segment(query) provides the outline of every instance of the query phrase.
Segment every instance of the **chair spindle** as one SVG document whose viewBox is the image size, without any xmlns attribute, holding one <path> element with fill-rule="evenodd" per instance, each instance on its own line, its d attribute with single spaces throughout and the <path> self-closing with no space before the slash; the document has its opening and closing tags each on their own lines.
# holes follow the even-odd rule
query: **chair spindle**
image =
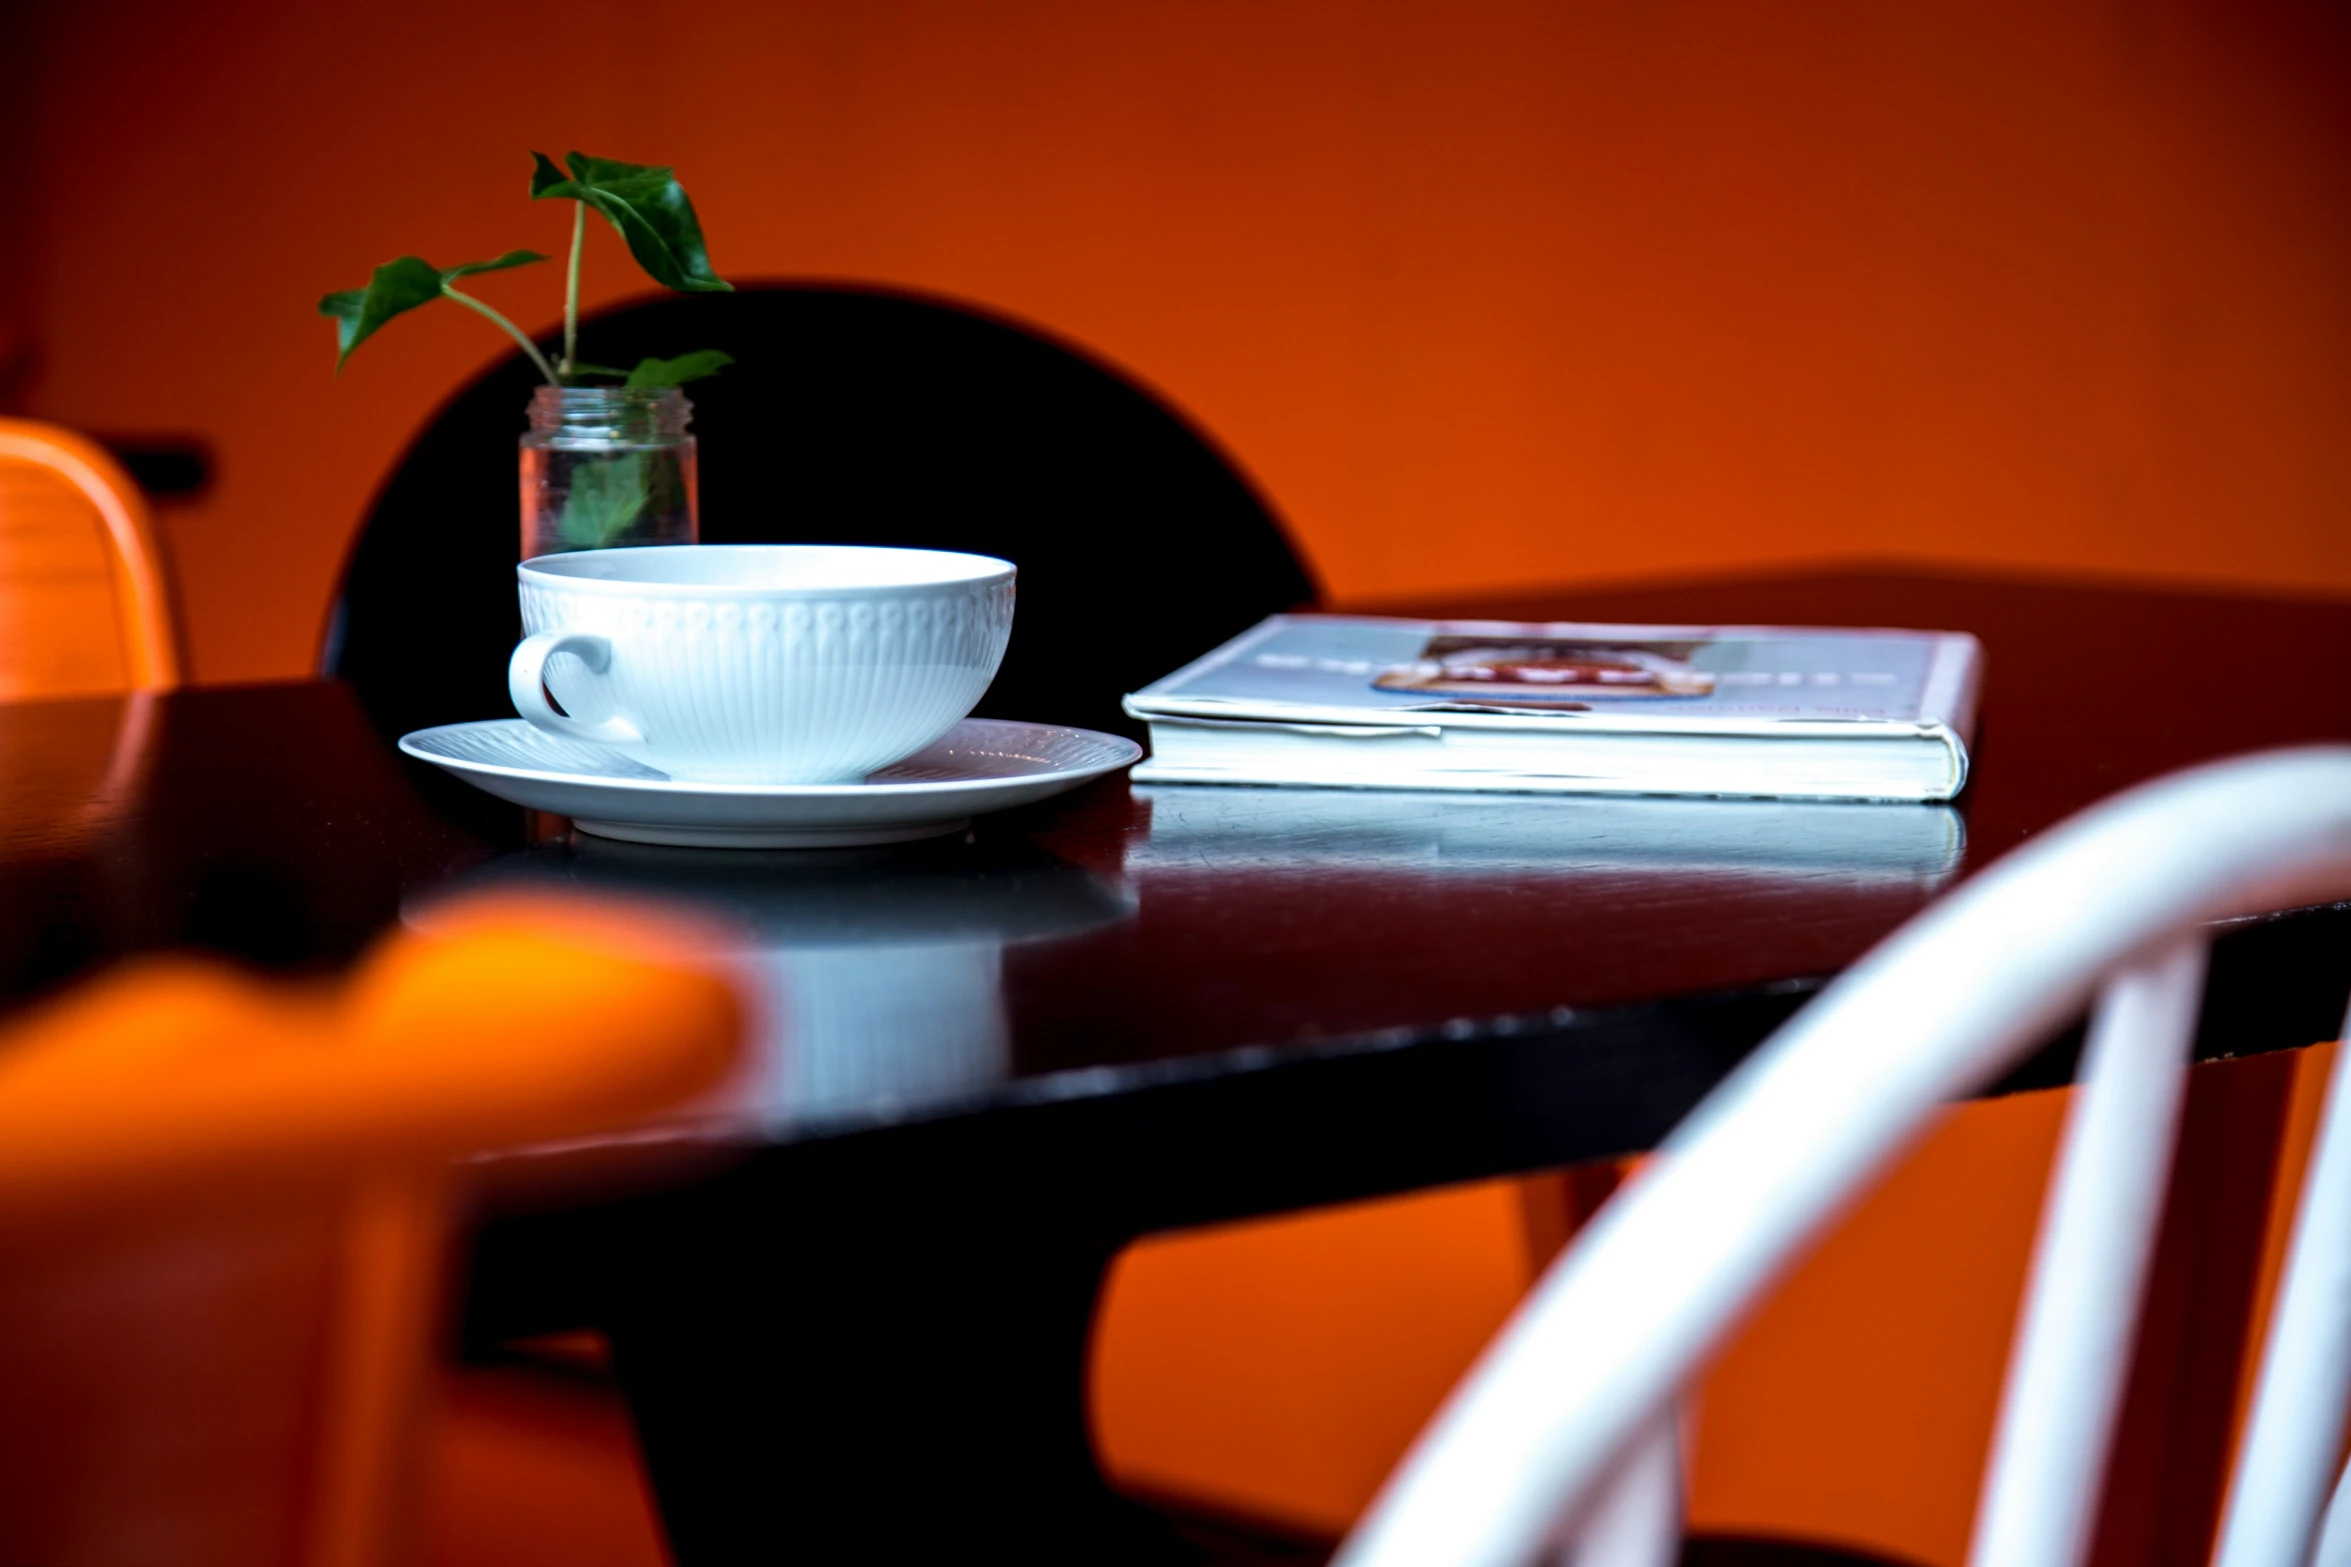
<svg viewBox="0 0 2351 1567">
<path fill-rule="evenodd" d="M 2283 1281 L 2274 1311 L 2249 1425 L 2238 1458 L 2216 1561 L 2217 1567 L 2301 1567 L 2308 1562 L 2341 1450 L 2351 1379 L 2351 1080 L 2339 1045 L 2318 1139 L 2306 1172 Z M 2351 1531 L 2336 1525 L 2337 1554 L 2351 1557 Z"/>
<path fill-rule="evenodd" d="M 2202 937 L 2191 937 L 2107 982 L 2095 1008 L 2053 1182 L 2049 1188 L 1969 1558 L 1978 1567 L 2075 1567 L 2086 1555 L 2167 1185 L 2208 952 Z"/>
<path fill-rule="evenodd" d="M 1670 1405 L 1630 1443 L 1614 1473 L 1603 1483 L 1560 1558 L 1559 1567 L 1672 1567 L 1679 1554 L 1684 1496 L 1681 1469 L 1681 1435 L 1678 1409 Z"/>
</svg>

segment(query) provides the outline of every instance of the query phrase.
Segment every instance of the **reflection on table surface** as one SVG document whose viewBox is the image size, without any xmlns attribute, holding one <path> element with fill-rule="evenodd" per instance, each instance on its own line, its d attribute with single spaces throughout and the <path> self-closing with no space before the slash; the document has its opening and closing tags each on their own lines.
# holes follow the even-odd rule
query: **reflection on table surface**
<svg viewBox="0 0 2351 1567">
<path fill-rule="evenodd" d="M 662 849 L 584 837 L 530 849 L 524 814 L 386 752 L 335 685 L 291 685 L 172 693 L 152 703 L 36 703 L 0 712 L 0 981 L 20 998 L 140 950 L 194 947 L 270 968 L 317 972 L 344 964 L 389 922 L 464 887 L 503 878 L 690 902 L 732 928 L 769 1039 L 758 1084 L 735 1108 L 779 1138 L 938 1114 L 963 1105 L 1117 1093 L 1144 1081 L 1253 1068 L 1231 1055 L 1350 1038 L 1444 1037 L 1458 1022 L 1632 1004 L 1834 973 L 1953 876 L 1966 833 L 1956 812 L 1935 807 L 1102 784 L 1045 805 L 982 820 L 968 837 L 892 849 L 774 852 Z"/>
<path fill-rule="evenodd" d="M 1955 809 L 1908 805 L 1154 785 L 1098 801 L 1035 834 L 1040 844 L 1094 864 L 1112 844 L 1140 908 L 1131 934 L 1103 933 L 1007 959 L 1018 1068 L 1024 1076 L 1407 1030 L 1431 1036 L 1476 1020 L 1645 1003 L 1832 974 L 1901 922 L 1959 871 L 1967 830 Z"/>
<path fill-rule="evenodd" d="M 773 852 L 664 849 L 579 836 L 533 848 L 523 814 L 387 753 L 332 684 L 183 691 L 149 702 L 38 703 L 0 711 L 0 980 L 20 998 L 139 950 L 197 947 L 270 968 L 317 972 L 345 963 L 389 922 L 467 886 L 507 879 L 685 901 L 726 923 L 762 1014 L 762 1076 L 732 1107 L 740 1122 L 785 1139 L 978 1104 L 1119 1092 L 1145 1079 L 1240 1068 L 1227 1053 L 1378 1034 L 1436 1035 L 1457 1021 L 1614 1005 L 1831 973 L 1901 921 L 1954 872 L 1964 835 L 1957 814 L 1933 807 L 1100 784 L 1047 805 L 982 820 L 968 837 L 891 849 Z"/>
<path fill-rule="evenodd" d="M 425 924 L 440 896 L 492 887 L 561 888 L 680 904 L 732 933 L 727 950 L 753 1000 L 757 1046 L 749 1076 L 699 1114 L 774 1134 L 892 1120 L 939 1110 L 993 1088 L 1012 1074 L 1011 1031 L 1002 990 L 1003 947 L 1066 935 L 1132 917 L 1135 901 L 1123 885 L 1020 842 L 791 851 L 702 850 L 635 844 L 573 833 L 568 840 L 501 857 L 415 903 L 406 917 Z"/>
<path fill-rule="evenodd" d="M 1889 926 L 1957 871 L 1966 837 L 1961 816 L 1944 806 L 1164 786 L 1132 791 L 1116 854 L 1090 870 L 1013 835 L 848 851 L 716 851 L 631 844 L 579 834 L 498 858 L 410 900 L 411 920 L 450 894 L 500 885 L 573 889 L 681 904 L 721 923 L 757 1011 L 759 1043 L 753 1075 L 693 1118 L 757 1135 L 789 1137 L 926 1116 L 985 1099 L 1024 1078 L 1023 1094 L 1077 1091 L 1068 1074 L 1180 1055 L 1592 1002 L 1653 952 L 1685 964 L 1691 940 L 1721 952 L 1725 930 L 1759 941 L 1719 979 L 1784 972 L 1772 933 L 1798 911 Z"/>
<path fill-rule="evenodd" d="M 151 770 L 162 697 L 151 691 L 113 698 L 22 704 L 11 710 L 17 721 L 10 745 L 0 746 L 0 798 L 8 807 L 0 815 L 0 843 L 9 855 L 77 853 L 116 827 L 124 811 L 136 804 Z"/>
</svg>

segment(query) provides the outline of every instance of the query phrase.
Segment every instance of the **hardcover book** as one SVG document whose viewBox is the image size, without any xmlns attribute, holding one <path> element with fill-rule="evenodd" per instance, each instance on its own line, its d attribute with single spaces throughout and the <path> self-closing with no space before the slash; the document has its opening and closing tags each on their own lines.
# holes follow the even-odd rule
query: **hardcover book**
<svg viewBox="0 0 2351 1567">
<path fill-rule="evenodd" d="M 1278 615 L 1126 699 L 1127 712 L 1149 723 L 1152 757 L 1133 772 L 1138 781 L 1914 801 L 1949 800 L 1964 786 L 1983 661 L 1980 643 L 1962 632 L 1431 621 L 1352 616 Z"/>
</svg>

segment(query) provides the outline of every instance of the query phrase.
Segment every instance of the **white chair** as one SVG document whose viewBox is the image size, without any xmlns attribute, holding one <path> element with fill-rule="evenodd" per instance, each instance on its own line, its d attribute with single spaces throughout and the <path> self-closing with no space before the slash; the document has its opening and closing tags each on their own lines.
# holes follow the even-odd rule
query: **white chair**
<svg viewBox="0 0 2351 1567">
<path fill-rule="evenodd" d="M 1978 1567 L 2069 1567 L 2084 1560 L 2161 1204 L 2199 1003 L 2210 920 L 2351 897 L 2351 746 L 2284 751 L 2191 770 L 2122 794 L 2018 849 L 1934 905 L 1866 956 L 1720 1084 L 1546 1275 L 1420 1438 L 1335 1560 L 1342 1567 L 1524 1567 L 1541 1560 L 1587 1567 L 1661 1567 L 1675 1558 L 1681 1510 L 1676 1399 L 1747 1309 L 1952 1101 L 1987 1084 L 2088 1007 L 2092 1023 L 2048 1198 L 1970 1553 Z M 2351 1072 L 2337 1070 L 2330 1088 L 2216 1556 L 2221 1567 L 2306 1567 L 2317 1543 L 2351 1392 Z M 2351 1501 L 2327 1525 L 2327 1567 L 2351 1567 Z"/>
</svg>

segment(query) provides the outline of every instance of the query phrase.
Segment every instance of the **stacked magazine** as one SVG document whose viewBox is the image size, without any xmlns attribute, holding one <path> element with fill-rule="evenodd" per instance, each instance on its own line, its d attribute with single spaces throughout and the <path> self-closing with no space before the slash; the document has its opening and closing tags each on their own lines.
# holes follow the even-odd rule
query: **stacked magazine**
<svg viewBox="0 0 2351 1567">
<path fill-rule="evenodd" d="M 1983 661 L 1980 644 L 1967 634 L 1895 630 L 1440 622 L 1353 616 L 1276 616 L 1125 700 L 1128 713 L 1148 722 L 1153 756 L 1133 773 L 1139 781 L 1911 801 L 1947 801 L 1963 788 Z"/>
</svg>

